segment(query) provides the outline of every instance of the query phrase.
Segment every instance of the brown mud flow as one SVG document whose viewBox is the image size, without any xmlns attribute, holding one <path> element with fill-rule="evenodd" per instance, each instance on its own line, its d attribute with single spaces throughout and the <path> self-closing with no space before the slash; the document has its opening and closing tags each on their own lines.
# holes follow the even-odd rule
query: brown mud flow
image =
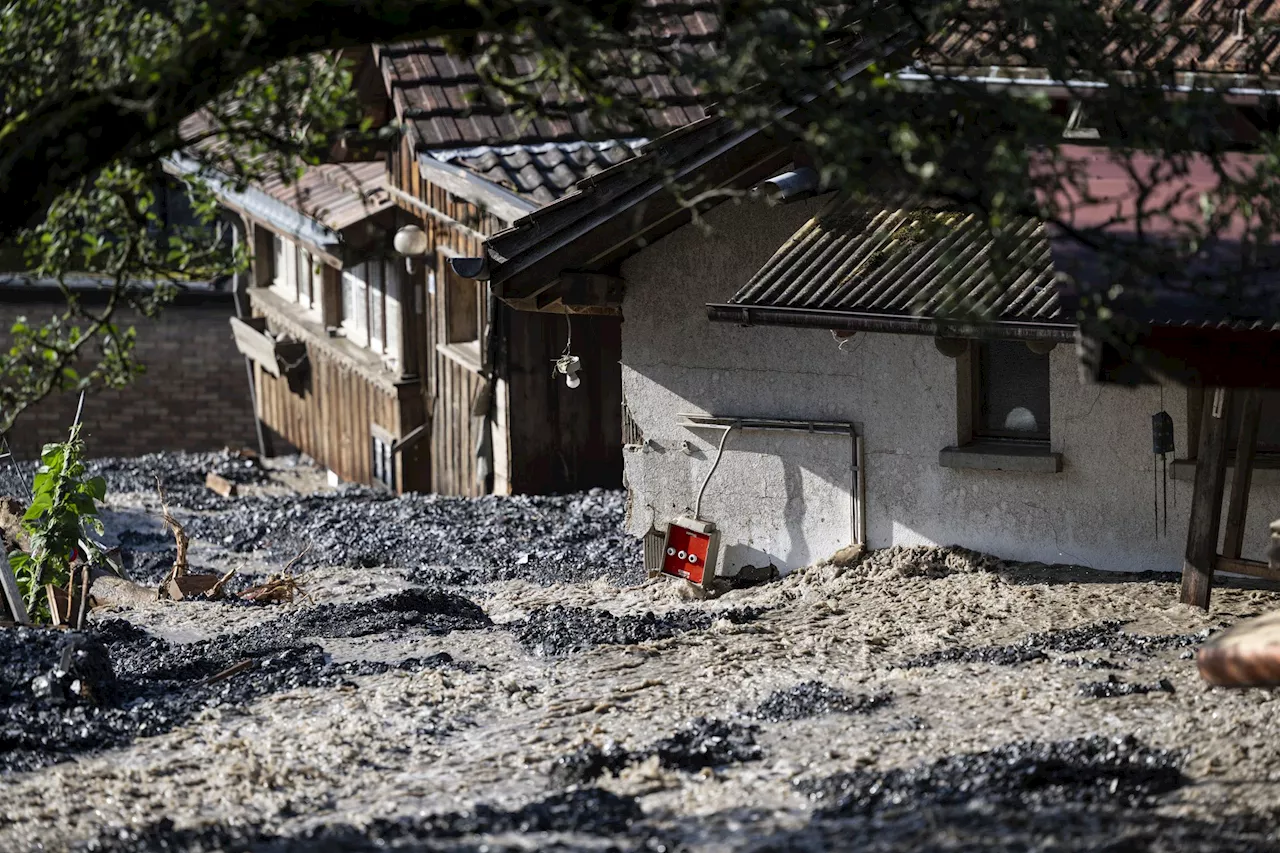
<svg viewBox="0 0 1280 853">
<path fill-rule="evenodd" d="M 607 492 L 533 499 L 395 499 L 358 489 L 331 489 L 304 462 L 251 468 L 231 453 L 97 462 L 112 483 L 109 529 L 139 580 L 157 581 L 172 561 L 172 545 L 155 518 L 154 474 L 161 473 L 173 511 L 192 534 L 192 568 L 221 573 L 235 567 L 237 590 L 275 573 L 310 544 L 296 568 L 305 593 L 291 603 L 140 602 L 96 614 L 85 633 L 0 630 L 0 850 L 201 851 L 820 851 L 1280 851 L 1280 707 L 1270 690 L 1217 690 L 1201 682 L 1191 656 L 1207 638 L 1245 617 L 1280 608 L 1280 593 L 1249 585 L 1224 585 L 1209 615 L 1176 605 L 1176 579 L 1017 563 L 954 548 L 895 548 L 812 568 L 711 600 L 689 600 L 672 581 L 643 578 L 638 548 L 623 535 L 624 497 Z M 209 469 L 238 486 L 227 499 L 203 487 Z"/>
</svg>

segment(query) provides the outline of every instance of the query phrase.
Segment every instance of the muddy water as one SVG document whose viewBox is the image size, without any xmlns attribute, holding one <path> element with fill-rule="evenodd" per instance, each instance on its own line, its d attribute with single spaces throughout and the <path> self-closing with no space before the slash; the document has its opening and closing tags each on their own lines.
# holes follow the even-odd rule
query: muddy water
<svg viewBox="0 0 1280 853">
<path fill-rule="evenodd" d="M 1280 605 L 1276 592 L 1220 588 L 1210 616 L 1177 605 L 1172 580 L 1013 564 L 940 548 L 877 552 L 853 567 L 820 566 L 712 601 L 694 601 L 661 579 L 619 587 L 605 580 L 552 583 L 543 575 L 432 587 L 449 569 L 315 567 L 303 578 L 315 602 L 266 608 L 207 604 L 151 605 L 100 615 L 135 627 L 100 627 L 126 679 L 181 699 L 183 714 L 164 730 L 122 734 L 105 750 L 79 748 L 47 757 L 56 764 L 0 776 L 0 849 L 215 850 L 441 849 L 450 850 L 1216 850 L 1277 849 L 1280 795 L 1280 706 L 1269 691 L 1222 691 L 1203 686 L 1188 655 L 1208 632 Z M 271 569 L 257 554 L 221 551 L 214 538 L 192 551 L 209 565 L 239 565 L 246 575 Z M 276 662 L 200 688 L 198 678 L 256 652 Z M 1148 692 L 1085 689 L 1100 683 L 1147 685 Z"/>
</svg>

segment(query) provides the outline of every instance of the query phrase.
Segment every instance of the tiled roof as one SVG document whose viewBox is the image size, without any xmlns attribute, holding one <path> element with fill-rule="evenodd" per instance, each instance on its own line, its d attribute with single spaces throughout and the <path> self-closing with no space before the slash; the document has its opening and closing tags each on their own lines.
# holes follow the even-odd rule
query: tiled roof
<svg viewBox="0 0 1280 853">
<path fill-rule="evenodd" d="M 539 205 L 551 203 L 573 189 L 579 181 L 633 157 L 644 140 L 615 140 L 597 143 L 577 142 L 498 146 L 436 151 L 423 155 L 440 161 L 463 167 L 480 178 L 529 199 Z"/>
<path fill-rule="evenodd" d="M 412 126 L 418 150 L 485 145 L 624 138 L 677 128 L 704 116 L 696 91 L 686 79 L 654 73 L 619 85 L 625 95 L 626 89 L 658 105 L 645 113 L 645 128 L 601 127 L 587 124 L 580 102 L 565 99 L 559 92 L 550 91 L 543 97 L 541 115 L 529 122 L 516 115 L 501 95 L 483 88 L 474 64 L 468 59 L 450 55 L 440 43 L 429 41 L 417 41 L 379 47 L 382 67 L 398 116 Z M 647 36 L 700 51 L 709 50 L 718 30 L 717 4 L 701 0 L 644 0 L 638 11 L 638 25 Z M 526 74 L 535 70 L 531 59 L 517 56 L 513 58 L 517 73 Z"/>
<path fill-rule="evenodd" d="M 328 163 L 307 167 L 298 180 L 288 183 L 275 171 L 253 184 L 253 188 L 286 205 L 298 213 L 334 231 L 339 231 L 365 218 L 392 206 L 386 162 L 378 160 L 346 163 Z M 221 137 L 213 137 L 189 147 L 188 153 L 199 158 L 201 162 L 216 168 L 229 143 Z M 198 139 L 212 130 L 212 120 L 206 112 L 202 111 L 190 116 L 180 124 L 180 134 L 187 140 Z"/>
<path fill-rule="evenodd" d="M 982 218 L 908 203 L 886 206 L 883 199 L 873 201 L 837 196 L 819 213 L 797 231 L 731 300 L 729 304 L 881 315 L 888 317 L 985 317 L 1011 322 L 1068 323 L 1057 298 L 1050 248 L 1043 224 L 1029 218 L 1017 222 L 996 242 Z"/>
<path fill-rule="evenodd" d="M 1162 47 L 1136 55 L 1133 44 L 1126 44 L 1125 31 L 1118 27 L 1097 39 L 1095 58 L 1113 58 L 1119 67 L 1131 67 L 1135 62 L 1149 67 L 1164 60 L 1180 71 L 1261 75 L 1273 75 L 1280 66 L 1280 0 L 1240 0 L 1228 3 L 1217 0 L 1107 0 L 1102 4 L 1145 14 L 1155 19 L 1153 38 L 1143 41 L 1143 47 L 1158 44 Z M 933 65 L 1012 68 L 1038 64 L 1033 56 L 1021 56 L 1018 51 L 1035 49 L 1032 38 L 1021 39 L 1011 31 L 1008 19 L 996 14 L 983 17 L 970 8 L 971 19 L 955 25 L 928 47 L 926 63 Z"/>
<path fill-rule="evenodd" d="M 392 206 L 386 164 L 380 160 L 348 163 L 331 163 L 308 167 L 297 182 L 286 184 L 279 175 L 271 175 L 257 187 L 274 198 L 335 231 L 340 231 L 372 215 Z"/>
</svg>

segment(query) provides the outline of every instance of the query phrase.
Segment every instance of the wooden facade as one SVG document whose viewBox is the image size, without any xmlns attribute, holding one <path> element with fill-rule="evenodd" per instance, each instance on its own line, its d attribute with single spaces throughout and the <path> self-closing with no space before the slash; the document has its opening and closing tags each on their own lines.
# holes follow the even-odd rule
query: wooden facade
<svg viewBox="0 0 1280 853">
<path fill-rule="evenodd" d="M 395 202 L 405 212 L 414 216 L 427 234 L 431 248 L 410 286 L 424 292 L 424 309 L 412 333 L 424 358 L 425 398 L 433 414 L 430 441 L 431 491 L 447 494 L 550 493 L 621 484 L 621 342 L 619 317 L 572 317 L 520 312 L 490 300 L 487 285 L 458 277 L 448 266 L 449 257 L 480 257 L 485 239 L 509 224 L 422 178 L 408 140 L 390 159 Z M 569 332 L 567 322 L 572 322 L 573 350 L 583 354 L 582 386 L 571 390 L 553 375 L 552 366 L 564 349 Z M 492 479 L 486 483 L 479 477 L 477 449 L 484 429 L 491 429 Z M 492 375 L 489 420 L 477 404 L 488 375 Z"/>
</svg>

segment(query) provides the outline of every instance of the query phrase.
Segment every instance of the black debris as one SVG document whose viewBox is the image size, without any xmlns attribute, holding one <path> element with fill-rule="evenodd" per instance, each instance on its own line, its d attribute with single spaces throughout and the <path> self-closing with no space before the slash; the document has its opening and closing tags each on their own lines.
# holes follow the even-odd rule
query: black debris
<svg viewBox="0 0 1280 853">
<path fill-rule="evenodd" d="M 656 755 L 663 767 L 690 771 L 758 760 L 762 757 L 762 752 L 755 740 L 756 726 L 698 717 L 668 738 L 659 741 L 644 752 L 642 756 Z"/>
<path fill-rule="evenodd" d="M 1079 689 L 1080 696 L 1097 699 L 1134 695 L 1141 695 L 1156 692 L 1174 693 L 1175 689 L 1172 683 L 1166 679 L 1162 679 L 1158 682 L 1150 685 L 1124 682 L 1112 674 L 1107 680 L 1083 684 Z"/>
<path fill-rule="evenodd" d="M 156 495 L 157 477 L 164 488 L 166 500 L 171 506 L 202 510 L 224 508 L 230 500 L 214 493 L 205 484 L 207 473 L 212 471 L 235 485 L 258 485 L 269 481 L 269 475 L 256 460 L 239 456 L 235 452 L 225 451 L 197 453 L 158 453 L 129 458 L 98 458 L 87 461 L 86 466 L 90 474 L 103 476 L 108 482 L 108 495 L 121 492 Z"/>
<path fill-rule="evenodd" d="M 818 681 L 809 681 L 784 690 L 774 692 L 760 704 L 755 713 L 757 718 L 770 722 L 790 721 L 815 717 L 833 713 L 866 713 L 885 706 L 892 701 L 892 694 L 887 692 L 871 694 L 851 694 Z"/>
<path fill-rule="evenodd" d="M 531 653 L 542 656 L 557 656 L 584 651 L 602 645 L 627 645 L 668 638 L 691 631 L 704 630 L 719 618 L 738 624 L 752 621 L 765 611 L 759 608 L 734 609 L 715 612 L 691 609 L 675 611 L 660 615 L 649 612 L 639 615 L 616 616 L 605 610 L 557 605 L 532 611 L 527 618 L 508 626 L 519 642 Z"/>
<path fill-rule="evenodd" d="M 1015 743 L 984 752 L 956 755 L 912 767 L 885 771 L 859 770 L 799 784 L 802 791 L 823 804 L 820 815 L 824 817 L 866 816 L 888 809 L 981 802 L 1006 807 L 1040 808 L 1057 804 L 1142 805 L 1187 783 L 1181 771 L 1181 756 L 1173 752 L 1148 748 L 1131 736 L 1114 739 L 1095 737 L 1068 741 Z"/>
<path fill-rule="evenodd" d="M 429 667 L 459 666 L 447 655 L 389 663 L 375 662 L 333 663 L 318 645 L 306 641 L 307 637 L 353 636 L 410 628 L 435 633 L 488 627 L 489 620 L 475 603 L 455 595 L 428 590 L 409 590 L 371 601 L 300 609 L 244 631 L 186 644 L 170 643 L 120 619 L 105 622 L 83 635 L 33 629 L 0 630 L 0 771 L 35 769 L 83 753 L 124 745 L 139 737 L 161 734 L 185 723 L 203 709 L 218 706 L 242 706 L 268 694 L 304 687 L 335 687 L 350 683 L 347 678 L 399 669 L 414 671 Z M 242 661 L 251 661 L 248 671 L 210 682 Z M 76 681 L 93 686 L 83 697 L 75 688 Z"/>
<path fill-rule="evenodd" d="M 1119 621 L 1106 621 L 1090 625 L 1031 634 L 1016 644 L 998 646 L 949 648 L 909 658 L 898 665 L 905 669 L 929 667 L 944 663 L 982 663 L 998 665 L 1011 665 L 1048 659 L 1051 653 L 1075 653 L 1085 651 L 1106 651 L 1138 657 L 1147 657 L 1154 652 L 1197 645 L 1205 640 L 1207 634 L 1146 636 L 1130 634 L 1121 630 L 1124 623 Z"/>
<path fill-rule="evenodd" d="M 549 772 L 552 783 L 562 786 L 586 784 L 607 773 L 616 774 L 627 766 L 640 763 L 655 755 L 664 768 L 696 772 L 704 769 L 758 760 L 763 756 L 755 738 L 758 726 L 715 719 L 699 717 L 682 727 L 671 736 L 640 750 L 628 750 L 612 742 L 602 748 L 592 744 L 586 744 L 553 762 Z"/>
<path fill-rule="evenodd" d="M 512 811 L 481 805 L 470 812 L 393 819 L 379 818 L 361 827 L 344 824 L 319 826 L 295 835 L 281 835 L 260 825 L 240 826 L 213 824 L 197 828 L 179 829 L 167 819 L 143 829 L 124 829 L 103 835 L 80 848 L 87 853 L 134 853 L 181 850 L 193 853 L 243 853 L 266 850 L 276 853 L 336 853 L 340 851 L 380 851 L 388 849 L 434 850 L 433 841 L 446 841 L 513 832 L 528 833 L 552 832 L 623 838 L 634 832 L 645 816 L 635 799 L 594 788 L 559 793 Z M 506 847 L 486 843 L 481 849 L 497 851 Z M 634 839 L 636 850 L 643 846 L 644 836 Z"/>
<path fill-rule="evenodd" d="M 635 760 L 631 752 L 610 741 L 603 748 L 591 743 L 585 744 L 572 752 L 556 759 L 553 763 L 549 773 L 552 783 L 561 787 L 586 784 L 608 773 L 616 774 Z"/>
</svg>

